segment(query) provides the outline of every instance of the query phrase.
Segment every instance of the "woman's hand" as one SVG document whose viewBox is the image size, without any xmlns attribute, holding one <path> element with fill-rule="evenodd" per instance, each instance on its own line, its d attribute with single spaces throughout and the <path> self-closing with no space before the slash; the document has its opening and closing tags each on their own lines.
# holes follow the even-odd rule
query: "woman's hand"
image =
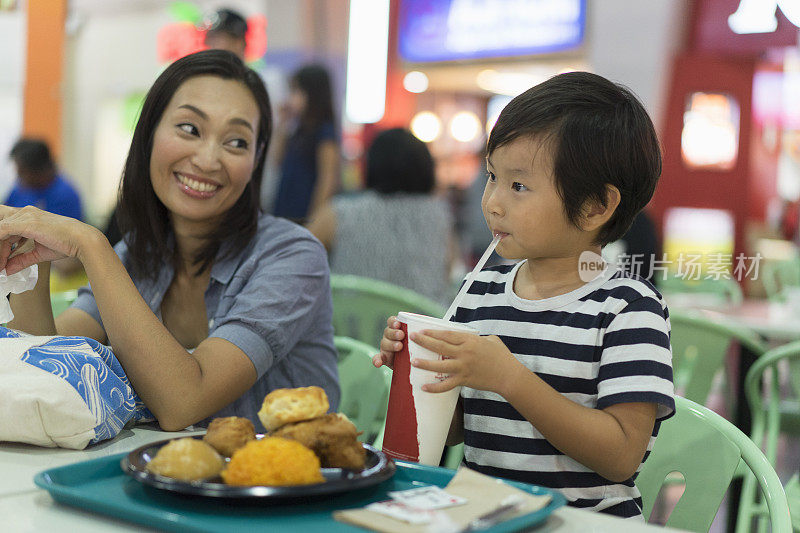
<svg viewBox="0 0 800 533">
<path fill-rule="evenodd" d="M 425 330 L 411 335 L 411 340 L 419 345 L 445 357 L 445 360 L 434 361 L 412 358 L 411 363 L 414 367 L 439 373 L 448 374 L 447 378 L 439 383 L 423 385 L 423 390 L 429 392 L 443 392 L 458 386 L 467 386 L 475 389 L 491 391 L 503 395 L 503 387 L 510 382 L 515 374 L 519 374 L 521 365 L 498 336 L 480 336 L 476 334 L 441 330 Z"/>
<path fill-rule="evenodd" d="M 75 219 L 54 214 L 30 206 L 21 208 L 16 208 L 0 205 L 0 269 L 4 268 L 9 276 L 31 265 L 69 257 L 79 258 L 81 236 L 93 228 Z"/>
<path fill-rule="evenodd" d="M 400 324 L 396 316 L 392 316 L 387 319 L 387 328 L 385 328 L 380 344 L 380 353 L 371 358 L 374 366 L 378 367 L 385 365 L 393 369 L 394 354 L 402 349 L 402 341 L 404 334 L 400 328 Z"/>
</svg>

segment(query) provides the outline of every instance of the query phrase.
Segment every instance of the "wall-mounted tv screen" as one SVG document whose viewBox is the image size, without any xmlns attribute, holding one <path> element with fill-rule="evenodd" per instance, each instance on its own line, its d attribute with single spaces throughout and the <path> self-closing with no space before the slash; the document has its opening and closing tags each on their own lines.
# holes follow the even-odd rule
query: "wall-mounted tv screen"
<svg viewBox="0 0 800 533">
<path fill-rule="evenodd" d="M 432 62 L 543 54 L 569 50 L 579 46 L 583 43 L 586 11 L 585 0 L 400 0 L 398 45 L 400 54 L 408 62 Z"/>
</svg>

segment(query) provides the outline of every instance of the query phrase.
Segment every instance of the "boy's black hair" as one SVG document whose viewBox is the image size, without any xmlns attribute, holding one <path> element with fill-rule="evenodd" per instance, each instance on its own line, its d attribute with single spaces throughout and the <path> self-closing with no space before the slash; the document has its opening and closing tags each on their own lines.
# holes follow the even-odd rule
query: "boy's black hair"
<svg viewBox="0 0 800 533">
<path fill-rule="evenodd" d="M 647 205 L 653 194 L 662 169 L 659 141 L 651 120 L 642 104 L 630 90 L 598 75 L 586 72 L 571 72 L 555 76 L 515 97 L 503 110 L 489 136 L 486 153 L 490 155 L 497 148 L 525 136 L 538 137 L 549 142 L 552 147 L 555 186 L 564 203 L 566 217 L 577 226 L 587 201 L 596 201 L 606 206 L 606 183 L 615 186 L 620 192 L 620 202 L 613 216 L 601 229 L 597 237 L 597 243 L 603 245 L 621 238 L 629 228 L 638 212 Z"/>
<path fill-rule="evenodd" d="M 51 171 L 55 169 L 55 164 L 53 160 L 47 143 L 43 140 L 31 138 L 20 138 L 13 146 L 10 152 L 10 157 L 19 168 L 28 170 L 32 172 L 40 172 Z"/>
<path fill-rule="evenodd" d="M 366 186 L 382 194 L 389 194 L 398 192 L 411 193 L 428 193 L 432 191 L 435 185 L 434 162 L 426 144 L 417 138 L 407 130 L 402 128 L 394 128 L 383 131 L 376 136 L 368 151 L 367 157 Z"/>
</svg>

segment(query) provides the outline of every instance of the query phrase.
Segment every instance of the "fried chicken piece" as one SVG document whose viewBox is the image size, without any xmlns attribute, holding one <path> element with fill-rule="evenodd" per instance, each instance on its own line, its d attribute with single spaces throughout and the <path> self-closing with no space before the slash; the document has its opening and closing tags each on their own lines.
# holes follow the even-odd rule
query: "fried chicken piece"
<svg viewBox="0 0 800 533">
<path fill-rule="evenodd" d="M 256 439 L 254 426 L 252 422 L 246 418 L 233 416 L 229 417 L 214 418 L 210 423 L 206 434 L 202 439 L 213 447 L 221 454 L 227 457 L 231 457 L 235 451 L 242 447 L 249 442 Z"/>
<path fill-rule="evenodd" d="M 315 452 L 320 459 L 322 467 L 360 470 L 364 468 L 366 453 L 362 445 L 357 439 L 360 433 L 353 424 L 345 415 L 338 413 L 332 413 L 309 420 L 287 424 L 274 431 L 270 435 L 292 439 L 301 443 Z"/>
<path fill-rule="evenodd" d="M 275 430 L 284 424 L 312 419 L 323 415 L 329 410 L 329 401 L 325 392 L 321 387 L 314 386 L 307 387 L 276 389 L 266 395 L 261 408 L 258 413 L 259 418 L 267 431 Z"/>
</svg>

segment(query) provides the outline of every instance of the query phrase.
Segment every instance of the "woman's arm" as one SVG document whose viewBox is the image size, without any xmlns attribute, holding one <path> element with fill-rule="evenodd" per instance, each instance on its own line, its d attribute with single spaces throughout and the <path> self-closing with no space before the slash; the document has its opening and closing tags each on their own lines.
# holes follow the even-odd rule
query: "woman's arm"
<svg viewBox="0 0 800 533">
<path fill-rule="evenodd" d="M 116 253 L 99 230 L 79 222 L 31 208 L 16 210 L 3 207 L 0 211 L 0 267 L 6 267 L 10 275 L 32 264 L 45 262 L 63 257 L 77 257 L 83 265 L 89 278 L 108 339 L 134 388 L 165 430 L 178 430 L 209 416 L 242 395 L 256 380 L 256 371 L 247 355 L 229 341 L 216 338 L 205 339 L 191 355 L 181 346 L 145 303 Z M 88 320 L 94 322 L 86 313 L 70 308 L 59 317 L 59 333 L 93 336 L 82 330 Z M 33 251 L 10 258 L 10 243 L 19 237 L 34 239 L 35 245 Z M 47 311 L 52 321 L 48 298 L 41 296 L 46 289 L 44 284 L 30 300 L 39 312 Z M 20 309 L 19 319 L 26 320 L 26 313 Z"/>
<path fill-rule="evenodd" d="M 247 355 L 235 345 L 223 339 L 207 338 L 190 354 L 162 324 L 141 297 L 120 260 L 110 246 L 87 246 L 81 258 L 89 278 L 108 339 L 134 388 L 165 430 L 169 431 L 178 430 L 209 416 L 241 396 L 256 382 L 256 370 Z"/>
<path fill-rule="evenodd" d="M 19 294 L 9 294 L 9 300 L 14 317 L 8 324 L 9 327 L 35 335 L 53 335 L 57 334 L 56 326 L 53 315 L 50 298 L 50 262 L 43 262 L 38 265 L 38 281 L 33 289 Z"/>
<path fill-rule="evenodd" d="M 316 211 L 329 201 L 335 192 L 339 182 L 340 162 L 339 147 L 335 140 L 331 139 L 326 139 L 321 142 L 317 149 L 317 177 L 309 208 L 308 214 L 310 218 L 314 217 Z"/>
<path fill-rule="evenodd" d="M 337 227 L 337 218 L 335 210 L 331 204 L 327 203 L 321 208 L 317 210 L 314 217 L 307 226 L 308 230 L 324 245 L 326 249 L 330 252 L 333 246 Z"/>
</svg>

